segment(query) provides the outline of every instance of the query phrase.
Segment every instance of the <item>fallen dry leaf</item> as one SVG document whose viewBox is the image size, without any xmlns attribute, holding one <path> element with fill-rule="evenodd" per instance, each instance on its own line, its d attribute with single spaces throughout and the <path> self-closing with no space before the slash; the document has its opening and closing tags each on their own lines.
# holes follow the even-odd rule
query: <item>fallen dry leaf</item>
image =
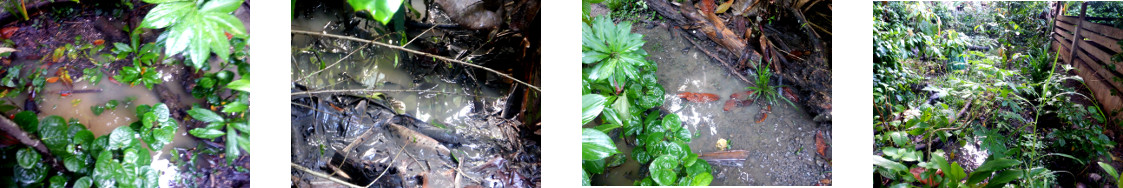
<svg viewBox="0 0 1123 188">
<path fill-rule="evenodd" d="M 719 14 L 724 13 L 730 8 L 733 3 L 733 0 L 730 0 L 726 2 L 719 5 L 715 11 L 715 13 Z"/>
<path fill-rule="evenodd" d="M 826 143 L 823 135 L 822 132 L 818 132 L 816 135 L 816 139 L 817 153 L 825 158 L 827 158 L 826 154 L 826 150 L 828 147 Z"/>
<path fill-rule="evenodd" d="M 4 38 L 5 39 L 9 39 L 20 29 L 17 27 L 9 27 L 1 29 L 0 30 L 0 37 Z"/>
<path fill-rule="evenodd" d="M 720 99 L 720 97 L 714 94 L 708 93 L 700 93 L 684 92 L 677 95 L 679 98 L 683 98 L 690 102 L 701 103 L 716 101 Z"/>
<path fill-rule="evenodd" d="M 19 51 L 13 48 L 5 47 L 4 47 L 0 47 L 0 53 L 16 52 Z"/>
</svg>

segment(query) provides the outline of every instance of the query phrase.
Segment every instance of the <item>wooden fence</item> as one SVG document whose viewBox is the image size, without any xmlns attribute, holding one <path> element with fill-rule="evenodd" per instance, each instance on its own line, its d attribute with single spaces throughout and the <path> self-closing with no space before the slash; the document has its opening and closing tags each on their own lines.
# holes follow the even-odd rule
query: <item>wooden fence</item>
<svg viewBox="0 0 1123 188">
<path fill-rule="evenodd" d="M 1076 17 L 1057 14 L 1051 35 L 1051 47 L 1054 52 L 1059 52 L 1060 59 L 1065 63 L 1071 65 L 1077 69 L 1077 74 L 1082 77 L 1093 93 L 1096 99 L 1102 106 L 1105 116 L 1112 112 L 1123 108 L 1123 62 L 1112 62 L 1111 56 L 1120 52 L 1120 47 L 1118 43 L 1123 37 L 1123 30 L 1107 25 L 1089 22 L 1090 18 L 1085 15 L 1086 4 L 1081 7 L 1080 16 Z M 1109 117 L 1113 119 L 1119 119 L 1123 116 L 1121 112 L 1121 116 Z"/>
</svg>

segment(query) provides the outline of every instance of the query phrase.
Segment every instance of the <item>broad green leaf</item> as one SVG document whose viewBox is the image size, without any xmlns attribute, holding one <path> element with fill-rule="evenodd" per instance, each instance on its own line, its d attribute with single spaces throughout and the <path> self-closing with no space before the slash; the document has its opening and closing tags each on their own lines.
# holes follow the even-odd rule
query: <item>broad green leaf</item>
<svg viewBox="0 0 1123 188">
<path fill-rule="evenodd" d="M 17 182 L 26 187 L 28 185 L 42 182 L 45 179 L 48 172 L 47 166 L 40 162 L 34 165 L 33 167 L 29 168 L 16 167 L 12 168 L 14 176 L 13 180 Z"/>
<path fill-rule="evenodd" d="M 94 171 L 92 175 L 94 183 L 97 183 L 97 187 L 113 187 L 116 183 L 116 174 L 120 171 L 116 167 L 120 166 L 113 158 L 113 154 L 109 151 L 102 151 L 98 156 L 96 162 Z"/>
<path fill-rule="evenodd" d="M 1114 168 L 1109 164 L 1101 162 L 1097 162 L 1100 167 L 1108 174 L 1111 175 L 1112 179 L 1118 179 L 1119 177 L 1119 175 L 1115 168 Z"/>
<path fill-rule="evenodd" d="M 241 155 L 241 153 L 238 147 L 238 143 L 237 132 L 230 126 L 226 126 L 226 146 L 225 144 L 226 151 L 226 158 L 228 163 L 231 163 Z"/>
<path fill-rule="evenodd" d="M 240 101 L 235 101 L 224 105 L 222 112 L 227 113 L 244 112 L 248 107 L 249 106 L 245 104 Z"/>
<path fill-rule="evenodd" d="M 987 160 L 974 171 L 976 172 L 996 171 L 998 170 L 1005 169 L 1012 166 L 1016 165 L 1021 164 L 1021 161 L 1011 159 L 1001 158 L 997 158 L 999 159 Z"/>
<path fill-rule="evenodd" d="M 602 132 L 609 133 L 613 130 L 622 126 L 615 124 L 605 124 L 596 127 L 593 129 L 597 129 L 597 130 Z"/>
<path fill-rule="evenodd" d="M 987 184 L 987 188 L 999 187 L 1003 187 L 1007 183 L 1017 179 L 1021 178 L 1024 172 L 1020 170 L 1006 170 L 995 175 Z"/>
<path fill-rule="evenodd" d="M 17 151 L 17 161 L 20 167 L 29 169 L 34 167 L 42 161 L 41 155 L 36 151 L 30 147 L 26 147 Z"/>
<path fill-rule="evenodd" d="M 135 139 L 136 133 L 134 130 L 127 126 L 122 126 L 115 129 L 110 133 L 109 140 L 109 144 L 107 149 L 112 150 L 119 149 L 123 149 L 127 147 L 132 144 Z"/>
<path fill-rule="evenodd" d="M 75 181 L 73 188 L 88 188 L 92 186 L 93 182 L 94 181 L 87 176 L 84 176 Z"/>
<path fill-rule="evenodd" d="M 582 97 L 582 125 L 586 124 L 590 122 L 596 118 L 600 114 L 604 107 L 606 100 L 604 96 L 596 94 L 588 94 L 583 96 Z"/>
<path fill-rule="evenodd" d="M 67 122 L 62 117 L 56 116 L 48 116 L 40 122 L 38 134 L 45 145 L 49 148 L 51 152 L 65 152 L 65 146 L 71 142 L 71 137 L 68 133 L 69 129 Z"/>
<path fill-rule="evenodd" d="M 211 12 L 228 14 L 236 10 L 243 2 L 243 0 L 210 0 L 201 6 L 198 11 L 205 12 Z"/>
<path fill-rule="evenodd" d="M 713 180 L 713 176 L 709 173 L 702 173 L 695 176 L 694 177 L 690 185 L 691 186 L 708 186 L 711 182 Z"/>
<path fill-rule="evenodd" d="M 884 158 L 880 156 L 874 155 L 873 158 L 873 164 L 890 170 L 902 172 L 907 171 L 907 167 L 901 164 Z"/>
<path fill-rule="evenodd" d="M 594 175 L 604 173 L 605 167 L 606 169 L 605 163 L 606 163 L 604 159 L 599 159 L 597 160 L 584 160 L 582 163 L 582 168 L 588 172 L 589 173 Z"/>
<path fill-rule="evenodd" d="M 159 4 L 148 12 L 141 25 L 146 28 L 157 29 L 162 29 L 180 21 L 187 14 L 193 13 L 195 8 L 195 2 L 164 2 Z"/>
<path fill-rule="evenodd" d="M 210 110 L 197 107 L 194 107 L 186 112 L 193 118 L 200 121 L 211 123 L 223 122 L 225 121 L 223 117 L 217 114 Z"/>
<path fill-rule="evenodd" d="M 66 156 L 63 160 L 65 168 L 73 172 L 78 172 L 80 173 L 85 172 L 87 165 L 86 156 L 84 155 L 80 156 L 74 155 L 69 155 L 71 156 Z"/>
<path fill-rule="evenodd" d="M 213 139 L 226 134 L 225 132 L 219 130 L 207 128 L 197 128 L 189 131 L 190 134 L 196 137 L 206 139 Z"/>
<path fill-rule="evenodd" d="M 155 115 L 157 121 L 160 122 L 167 122 L 170 118 L 170 113 L 169 109 L 166 104 L 161 103 L 153 107 L 152 111 Z"/>
<path fill-rule="evenodd" d="M 39 122 L 38 118 L 34 112 L 30 111 L 21 111 L 15 115 L 13 121 L 19 125 L 22 130 L 30 132 L 38 130 L 38 126 Z"/>
<path fill-rule="evenodd" d="M 353 7 L 355 11 L 369 11 L 373 18 L 383 24 L 387 24 L 393 16 L 398 10 L 402 5 L 403 0 L 347 0 L 348 3 Z"/>
<path fill-rule="evenodd" d="M 649 174 L 656 183 L 660 185 L 672 185 L 676 182 L 679 163 L 678 158 L 670 155 L 663 155 L 658 157 L 650 164 L 649 169 Z"/>
<path fill-rule="evenodd" d="M 591 186 L 591 180 L 589 174 L 584 170 L 581 171 L 583 172 L 582 175 L 583 175 L 582 180 L 582 186 Z"/>
<path fill-rule="evenodd" d="M 603 159 L 618 152 L 615 144 L 609 136 L 604 133 L 592 128 L 584 128 L 582 131 L 582 160 L 596 160 Z"/>
<path fill-rule="evenodd" d="M 248 76 L 244 76 L 237 80 L 233 81 L 229 83 L 226 87 L 230 89 L 245 92 L 250 92 L 250 79 Z"/>
<path fill-rule="evenodd" d="M 192 65 L 196 70 L 200 70 L 207 64 L 207 60 L 210 56 L 212 48 L 210 46 L 215 39 L 212 34 L 215 32 L 222 32 L 220 31 L 211 31 L 216 25 L 205 20 L 201 14 L 190 14 L 185 22 L 181 23 L 193 28 L 190 30 L 193 32 L 191 40 L 187 49 L 187 54 L 185 54 L 191 61 Z"/>
<path fill-rule="evenodd" d="M 682 128 L 680 119 L 677 115 L 672 113 L 667 115 L 663 117 L 662 122 L 662 127 L 669 132 L 673 132 L 678 130 Z"/>
<path fill-rule="evenodd" d="M 250 147 L 251 146 L 250 144 L 249 135 L 247 134 L 239 134 L 239 136 L 237 138 L 237 142 L 239 146 L 239 148 L 242 148 L 246 153 L 250 153 L 251 152 Z"/>
<path fill-rule="evenodd" d="M 620 95 L 616 100 L 612 106 L 616 113 L 620 121 L 618 124 L 622 124 L 627 123 L 626 121 L 633 119 L 633 110 L 631 104 L 631 100 L 625 95 Z"/>
<path fill-rule="evenodd" d="M 248 37 L 248 34 L 243 23 L 236 17 L 232 15 L 224 13 L 205 13 L 204 17 L 207 21 L 215 23 L 215 25 L 221 27 L 219 30 L 229 32 L 232 36 L 240 38 L 244 38 Z M 220 42 L 228 43 L 227 39 Z M 215 32 L 220 34 L 222 32 Z"/>
</svg>

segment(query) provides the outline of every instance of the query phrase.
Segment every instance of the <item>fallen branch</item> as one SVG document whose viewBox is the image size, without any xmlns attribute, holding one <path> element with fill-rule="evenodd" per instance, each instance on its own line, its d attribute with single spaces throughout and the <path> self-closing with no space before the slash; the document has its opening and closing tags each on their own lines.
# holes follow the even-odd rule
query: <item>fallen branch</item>
<svg viewBox="0 0 1123 188">
<path fill-rule="evenodd" d="M 50 164 L 57 170 L 63 172 L 68 172 L 50 152 L 43 142 L 37 139 L 31 137 L 29 133 L 23 130 L 14 122 L 5 117 L 0 117 L 0 130 L 15 138 L 21 143 L 35 149 L 42 154 L 42 159 Z"/>
<path fill-rule="evenodd" d="M 524 82 L 506 74 L 501 73 L 495 70 L 485 67 L 458 60 L 436 55 L 405 48 L 400 46 L 392 45 L 376 41 L 362 39 L 354 37 L 314 32 L 298 30 L 292 30 L 291 33 L 336 38 L 361 42 L 369 43 L 393 49 L 404 51 L 406 52 L 438 59 L 444 61 L 456 63 L 467 66 L 482 69 L 504 77 L 529 87 L 537 91 L 541 91 L 539 88 L 528 83 Z"/>
<path fill-rule="evenodd" d="M 746 83 L 750 84 L 754 84 L 755 82 L 750 81 L 741 74 L 736 71 L 737 70 L 719 57 L 721 56 L 715 56 L 717 55 L 711 53 L 702 46 L 701 46 L 692 40 L 688 37 L 684 39 L 695 45 L 696 49 L 698 49 L 709 56 L 713 59 L 717 60 L 718 62 L 730 70 L 732 74 L 736 76 L 738 78 Z"/>
<path fill-rule="evenodd" d="M 308 168 L 302 166 L 295 163 L 290 162 L 292 168 L 302 171 L 317 177 L 324 178 L 329 180 L 340 184 L 343 185 L 354 188 L 366 188 L 364 187 L 352 184 L 348 182 L 329 176 L 329 175 L 314 171 Z"/>
<path fill-rule="evenodd" d="M 354 50 L 330 65 L 327 66 L 319 70 L 313 72 L 307 75 L 306 76 L 296 80 L 295 82 L 299 82 L 318 74 L 325 70 L 329 69 L 335 66 L 340 63 L 344 60 L 349 58 L 351 56 L 357 52 L 362 50 L 369 46 L 371 44 L 367 43 L 369 44 L 364 45 L 361 47 Z"/>
</svg>

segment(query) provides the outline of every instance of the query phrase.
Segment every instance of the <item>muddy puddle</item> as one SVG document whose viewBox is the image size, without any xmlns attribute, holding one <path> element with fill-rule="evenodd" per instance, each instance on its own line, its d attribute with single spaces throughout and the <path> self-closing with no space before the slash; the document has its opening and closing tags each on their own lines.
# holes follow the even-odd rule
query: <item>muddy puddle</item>
<svg viewBox="0 0 1123 188">
<path fill-rule="evenodd" d="M 339 185 L 322 177 L 299 171 L 297 165 L 361 186 L 371 183 L 389 187 L 416 185 L 447 187 L 478 185 L 485 187 L 533 186 L 540 175 L 538 168 L 538 140 L 524 138 L 528 130 L 514 130 L 525 125 L 509 114 L 508 99 L 512 92 L 512 84 L 503 78 L 466 67 L 447 63 L 389 48 L 368 46 L 363 43 L 324 37 L 295 34 L 292 38 L 292 134 L 293 185 L 300 187 Z M 395 34 L 385 35 L 387 28 L 376 22 L 370 22 L 348 11 L 328 11 L 344 8 L 351 9 L 345 5 L 315 2 L 297 6 L 310 9 L 297 9 L 291 28 L 296 30 L 343 35 L 399 45 L 410 42 Z M 405 48 L 439 54 L 432 44 L 420 44 L 424 41 L 449 35 L 438 28 L 427 32 L 423 29 L 405 29 L 409 39 L 422 35 Z M 449 48 L 477 48 L 473 46 L 454 46 Z M 461 54 L 469 57 L 487 54 Z M 431 144 L 429 137 L 440 143 Z M 486 65 L 489 60 L 485 59 L 479 63 Z M 328 92 L 298 94 L 298 92 Z"/>
<path fill-rule="evenodd" d="M 661 26 L 635 25 L 634 32 L 644 35 L 646 43 L 643 48 L 651 54 L 647 59 L 658 63 L 657 78 L 666 91 L 664 104 L 662 108 L 665 113 L 673 113 L 679 116 L 684 124 L 695 136 L 689 144 L 694 153 L 702 154 L 720 151 L 715 145 L 719 139 L 729 140 L 730 150 L 748 150 L 749 154 L 742 167 L 712 164 L 714 179 L 711 185 L 813 185 L 828 177 L 831 170 L 829 161 L 816 154 L 816 131 L 823 130 L 826 140 L 830 141 L 830 127 L 820 127 L 808 113 L 785 104 L 772 105 L 772 112 L 763 123 L 755 123 L 761 108 L 759 104 L 723 111 L 723 104 L 730 94 L 745 91 L 749 85 L 732 76 L 727 69 L 711 60 L 676 31 L 671 32 L 668 28 Z M 646 176 L 646 169 L 630 157 L 632 148 L 617 137 L 617 147 L 624 153 L 629 155 L 629 160 L 621 166 L 609 169 L 604 173 L 593 178 L 594 184 L 609 185 L 632 185 L 633 181 Z M 700 92 L 711 93 L 721 96 L 721 100 L 702 104 L 686 101 L 675 96 L 682 92 Z"/>
</svg>

